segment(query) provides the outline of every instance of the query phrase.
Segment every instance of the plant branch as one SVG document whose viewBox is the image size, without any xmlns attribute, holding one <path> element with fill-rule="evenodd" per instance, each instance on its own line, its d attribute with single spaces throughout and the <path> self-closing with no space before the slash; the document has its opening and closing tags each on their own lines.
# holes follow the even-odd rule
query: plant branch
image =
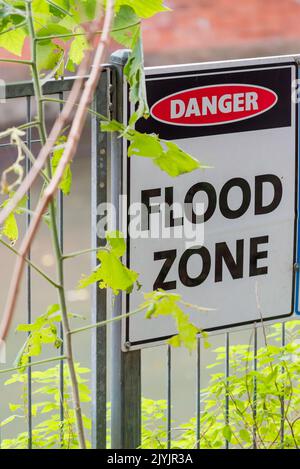
<svg viewBox="0 0 300 469">
<path fill-rule="evenodd" d="M 88 108 L 88 112 L 93 115 L 104 121 L 109 121 L 109 118 L 99 113 L 93 109 L 92 108 Z M 43 100 L 43 101 L 47 102 L 51 102 L 56 103 L 63 104 L 67 102 L 66 100 L 53 98 L 44 97 Z M 78 107 L 78 104 L 74 104 L 74 107 Z"/>
<path fill-rule="evenodd" d="M 8 369 L 0 370 L 0 374 L 3 374 L 14 371 L 17 371 L 21 369 L 25 369 L 30 368 L 34 366 L 41 365 L 52 362 L 57 361 L 65 360 L 67 357 L 64 355 L 60 356 L 33 362 L 29 362 L 28 364 L 10 368 Z"/>
<path fill-rule="evenodd" d="M 42 36 L 36 38 L 37 41 L 42 41 L 46 40 L 59 39 L 69 38 L 71 39 L 74 37 L 80 36 L 84 36 L 87 34 L 84 32 L 80 33 L 70 33 L 54 35 Z M 127 25 L 122 27 L 111 29 L 111 32 L 116 32 L 129 29 L 134 27 L 140 25 L 141 21 L 137 21 L 137 22 L 130 24 Z M 103 30 L 99 30 L 95 32 L 95 35 L 99 35 L 103 33 Z"/>
<path fill-rule="evenodd" d="M 99 251 L 104 250 L 104 248 L 98 247 L 96 248 L 89 248 L 84 250 L 72 252 L 73 253 L 64 254 L 63 257 L 64 260 L 70 259 L 86 254 L 94 252 L 98 252 Z"/>
<path fill-rule="evenodd" d="M 31 66 L 32 64 L 32 62 L 27 60 L 19 59 L 12 59 L 6 58 L 8 59 L 0 59 L 1 64 L 2 63 L 5 62 L 10 63 L 19 64 Z"/>
<path fill-rule="evenodd" d="M 21 126 L 17 127 L 19 130 L 23 130 L 34 127 L 39 127 L 40 124 L 38 120 L 30 122 L 20 125 Z"/>
<path fill-rule="evenodd" d="M 122 320 L 122 319 L 130 317 L 137 314 L 142 311 L 145 310 L 145 306 L 144 306 L 125 314 L 118 316 L 114 317 L 110 319 L 93 324 L 88 325 L 83 327 L 74 329 L 70 331 L 71 335 L 82 332 L 87 331 L 91 329 L 104 327 L 105 326 L 116 321 Z"/>
</svg>

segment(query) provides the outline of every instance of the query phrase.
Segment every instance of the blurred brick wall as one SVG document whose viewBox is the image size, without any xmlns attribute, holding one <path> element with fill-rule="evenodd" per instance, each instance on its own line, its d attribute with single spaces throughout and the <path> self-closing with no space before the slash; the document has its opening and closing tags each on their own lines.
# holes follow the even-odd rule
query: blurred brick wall
<svg viewBox="0 0 300 469">
<path fill-rule="evenodd" d="M 146 63 L 151 64 L 158 64 L 176 62 L 186 62 L 198 60 L 222 59 L 293 53 L 300 52 L 300 0 L 165 0 L 166 5 L 170 6 L 174 11 L 160 14 L 144 22 L 144 40 Z"/>
<path fill-rule="evenodd" d="M 172 8 L 172 12 L 165 12 L 143 22 L 143 33 L 145 52 L 145 60 L 147 65 L 155 65 L 210 60 L 215 60 L 295 53 L 300 53 L 300 0 L 165 0 L 165 4 Z M 15 65 L 0 64 L 0 77 L 10 80 L 29 78 L 29 69 L 19 66 L 17 73 Z M 10 55 L 0 48 L 0 56 L 4 57 Z M 27 44 L 23 49 L 25 57 L 29 53 Z"/>
</svg>

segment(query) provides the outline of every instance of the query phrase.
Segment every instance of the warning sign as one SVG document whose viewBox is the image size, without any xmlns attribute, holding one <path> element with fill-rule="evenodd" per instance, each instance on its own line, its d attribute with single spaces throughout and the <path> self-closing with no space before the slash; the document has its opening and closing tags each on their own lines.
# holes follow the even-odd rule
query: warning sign
<svg viewBox="0 0 300 469">
<path fill-rule="evenodd" d="M 127 266 L 139 272 L 143 293 L 160 288 L 181 294 L 187 302 L 213 309 L 204 313 L 189 310 L 193 322 L 199 327 L 208 331 L 253 323 L 262 319 L 269 320 L 287 317 L 294 312 L 295 282 L 298 166 L 297 135 L 297 102 L 293 97 L 297 75 L 297 65 L 291 57 L 275 58 L 147 69 L 147 91 L 151 114 L 150 119 L 138 121 L 138 131 L 158 134 L 163 139 L 174 142 L 210 168 L 172 178 L 158 168 L 147 158 L 128 158 L 124 150 L 124 186 L 127 192 L 128 226 L 131 222 L 130 207 L 141 203 L 146 209 L 141 217 L 141 236 L 128 236 Z M 148 321 L 138 315 L 123 322 L 123 340 L 135 348 L 159 342 L 176 333 L 172 319 L 167 317 Z M 142 293 L 136 291 L 127 296 L 124 306 L 127 312 L 134 309 L 143 301 Z M 128 109 L 127 118 L 132 110 Z"/>
</svg>

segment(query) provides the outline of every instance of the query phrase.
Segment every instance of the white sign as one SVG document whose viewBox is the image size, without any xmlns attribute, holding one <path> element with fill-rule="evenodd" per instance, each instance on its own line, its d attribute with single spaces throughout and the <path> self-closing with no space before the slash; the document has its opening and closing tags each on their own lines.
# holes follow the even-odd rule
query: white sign
<svg viewBox="0 0 300 469">
<path fill-rule="evenodd" d="M 172 141 L 210 168 L 172 178 L 155 166 L 150 158 L 128 157 L 124 151 L 124 179 L 129 205 L 142 202 L 148 210 L 142 221 L 142 237 L 128 238 L 127 265 L 140 273 L 141 290 L 132 292 L 123 304 L 127 312 L 135 309 L 143 300 L 143 294 L 159 288 L 181 294 L 183 299 L 193 304 L 213 309 L 203 313 L 192 309 L 188 311 L 195 325 L 208 331 L 253 323 L 262 319 L 270 320 L 288 317 L 294 310 L 294 294 L 296 251 L 297 175 L 297 105 L 292 96 L 297 76 L 297 65 L 292 57 L 275 58 L 151 68 L 147 70 L 147 91 L 152 117 L 138 123 L 137 129 L 143 132 L 159 134 L 161 138 Z M 140 314 L 124 321 L 122 341 L 134 349 L 160 342 L 176 333 L 174 322 L 170 317 L 147 320 Z"/>
</svg>

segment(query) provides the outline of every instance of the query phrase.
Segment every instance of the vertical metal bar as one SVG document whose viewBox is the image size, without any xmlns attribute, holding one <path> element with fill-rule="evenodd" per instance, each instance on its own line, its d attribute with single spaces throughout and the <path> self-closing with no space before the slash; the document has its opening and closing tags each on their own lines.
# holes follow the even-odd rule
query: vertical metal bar
<svg viewBox="0 0 300 469">
<path fill-rule="evenodd" d="M 196 386 L 197 386 L 196 393 L 196 448 L 200 450 L 201 440 L 200 442 L 201 432 L 201 378 L 201 338 L 200 335 L 197 339 L 197 365 Z"/>
<path fill-rule="evenodd" d="M 285 427 L 285 407 L 284 392 L 281 398 L 281 422 L 280 433 L 281 445 L 281 449 L 284 449 L 284 445 Z M 281 345 L 283 348 L 286 344 L 285 323 L 282 323 L 281 340 Z M 284 367 L 282 367 L 282 373 L 286 372 L 285 371 Z"/>
<path fill-rule="evenodd" d="M 112 376 L 111 380 L 112 388 L 111 402 L 112 410 L 111 426 L 112 446 L 113 449 L 126 448 L 131 449 L 139 446 L 141 439 L 141 355 L 140 351 L 134 351 L 122 352 L 121 347 L 121 321 L 116 321 L 112 326 Z M 112 137 L 111 166 L 111 187 L 112 203 L 115 209 L 117 215 L 116 228 L 119 228 L 120 216 L 119 196 L 122 192 L 122 167 L 123 141 L 115 135 Z M 111 57 L 111 62 L 114 67 L 114 77 L 115 77 L 113 102 L 115 118 L 120 121 L 124 121 L 123 96 L 124 81 L 123 74 L 123 70 L 124 66 L 127 61 L 129 52 L 122 50 L 114 53 Z M 122 298 L 119 294 L 114 300 L 112 313 L 113 317 L 119 316 L 122 312 Z"/>
<path fill-rule="evenodd" d="M 254 422 L 253 431 L 253 449 L 257 449 L 257 430 L 256 426 L 257 412 L 257 380 L 256 376 L 254 376 L 253 381 L 253 418 Z M 253 369 L 255 373 L 257 370 L 257 353 L 258 347 L 257 338 L 258 340 L 257 333 L 257 326 L 255 322 L 254 327 L 254 333 L 253 354 Z"/>
<path fill-rule="evenodd" d="M 172 360 L 171 353 L 171 348 L 169 344 L 167 347 L 167 449 L 171 449 L 171 443 L 172 435 L 171 424 L 172 414 L 171 410 L 172 402 L 172 381 L 171 377 L 172 367 L 171 358 Z"/>
<path fill-rule="evenodd" d="M 229 372 L 230 372 L 229 367 L 230 344 L 229 338 L 229 334 L 230 333 L 226 332 L 225 337 L 225 378 L 226 382 L 225 405 L 225 425 L 229 425 L 229 396 L 227 388 L 229 383 L 228 384 Z M 229 449 L 229 444 L 228 440 L 225 440 L 225 449 Z"/>
<path fill-rule="evenodd" d="M 27 392 L 27 408 L 28 430 L 28 449 L 32 449 L 32 379 L 31 366 L 27 370 L 28 387 Z M 32 315 L 31 278 L 31 268 L 29 264 L 27 264 L 26 269 L 26 278 L 27 300 L 27 321 L 29 325 L 32 321 Z M 28 229 L 30 224 L 31 218 L 30 212 L 31 206 L 31 194 L 29 188 L 27 195 L 27 200 L 26 205 L 27 209 L 26 216 L 26 230 Z M 26 99 L 27 103 L 27 122 L 31 122 L 31 98 L 29 95 Z M 30 151 L 31 149 L 32 131 L 29 127 L 26 132 L 27 145 Z M 30 170 L 31 166 L 30 159 L 26 156 L 25 165 L 25 169 L 27 175 Z M 29 250 L 27 255 L 30 260 L 31 254 Z"/>
<path fill-rule="evenodd" d="M 107 332 L 106 327 L 93 329 L 91 339 L 92 389 L 92 448 L 97 449 L 106 448 L 106 436 L 107 430 L 106 417 L 107 395 Z M 105 240 L 100 238 L 97 233 L 97 217 L 99 204 L 108 202 L 107 176 L 108 170 L 108 134 L 100 131 L 100 119 L 93 115 L 92 118 L 92 147 L 91 170 L 91 217 L 92 237 L 91 242 L 92 248 L 97 248 L 105 244 Z M 109 101 L 110 71 L 106 70 L 102 75 L 98 85 L 92 108 L 98 113 L 109 116 Z M 106 320 L 107 316 L 107 295 L 106 290 L 101 290 L 95 283 L 92 292 L 92 322 L 95 323 Z M 95 268 L 98 262 L 96 252 L 92 253 L 92 267 Z"/>
<path fill-rule="evenodd" d="M 59 379 L 60 401 L 60 412 L 61 432 L 61 447 L 64 443 L 64 361 L 62 360 L 59 364 Z M 58 226 L 59 242 L 61 251 L 62 253 L 64 248 L 63 229 L 63 195 L 62 191 L 58 191 Z M 61 322 L 60 327 L 60 336 L 63 340 L 63 327 Z M 64 353 L 64 345 L 62 341 L 60 352 L 62 356 Z M 64 93 L 59 93 L 59 99 L 63 101 Z M 59 111 L 61 112 L 63 107 L 63 103 L 59 103 Z"/>
</svg>

